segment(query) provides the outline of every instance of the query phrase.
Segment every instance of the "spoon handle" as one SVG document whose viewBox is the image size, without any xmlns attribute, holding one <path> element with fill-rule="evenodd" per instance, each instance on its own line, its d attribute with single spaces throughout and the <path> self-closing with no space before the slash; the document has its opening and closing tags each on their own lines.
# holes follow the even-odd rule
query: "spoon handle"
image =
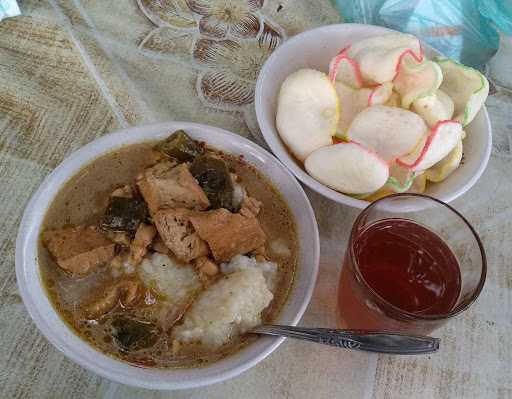
<svg viewBox="0 0 512 399">
<path fill-rule="evenodd" d="M 357 330 L 343 330 L 320 328 L 308 328 L 274 325 L 261 325 L 250 332 L 261 334 L 286 337 L 315 342 L 347 349 L 353 349 L 372 352 L 404 355 L 433 353 L 439 349 L 439 339 L 426 336 L 410 335 L 381 331 Z"/>
</svg>

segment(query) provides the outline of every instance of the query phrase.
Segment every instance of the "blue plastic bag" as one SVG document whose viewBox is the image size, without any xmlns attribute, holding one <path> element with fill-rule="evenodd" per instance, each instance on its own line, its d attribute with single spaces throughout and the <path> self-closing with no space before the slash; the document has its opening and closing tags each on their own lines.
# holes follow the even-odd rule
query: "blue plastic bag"
<svg viewBox="0 0 512 399">
<path fill-rule="evenodd" d="M 479 0 L 478 8 L 480 13 L 489 20 L 490 20 L 493 25 L 496 26 L 501 33 L 505 35 L 512 36 L 512 0 Z"/>
<path fill-rule="evenodd" d="M 510 2 L 511 0 L 365 0 L 335 0 L 336 5 L 347 22 L 353 22 L 380 25 L 401 31 L 411 33 L 449 57 L 471 66 L 482 69 L 484 65 L 493 55 L 499 47 L 499 36 L 491 21 L 495 18 L 496 12 L 500 13 L 509 6 L 502 6 L 503 1 Z"/>
<path fill-rule="evenodd" d="M 5 18 L 11 17 L 15 16 L 20 15 L 20 10 L 16 1 L 14 0 L 0 0 L 0 21 Z"/>
</svg>

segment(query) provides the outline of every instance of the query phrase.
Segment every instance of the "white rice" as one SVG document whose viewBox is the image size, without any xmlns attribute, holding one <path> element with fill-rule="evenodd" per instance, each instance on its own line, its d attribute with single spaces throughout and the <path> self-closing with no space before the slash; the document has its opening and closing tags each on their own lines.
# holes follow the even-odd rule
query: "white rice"
<svg viewBox="0 0 512 399">
<path fill-rule="evenodd" d="M 236 271 L 248 269 L 257 269 L 261 270 L 265 279 L 267 287 L 273 294 L 275 291 L 277 280 L 277 274 L 278 268 L 276 263 L 267 261 L 257 262 L 255 258 L 241 255 L 236 255 L 227 263 L 221 263 L 220 268 L 222 273 L 227 274 L 232 273 Z"/>
<path fill-rule="evenodd" d="M 166 255 L 158 253 L 154 253 L 153 255 L 146 257 L 138 268 L 138 274 L 146 286 L 156 289 L 158 293 L 166 297 L 167 301 L 175 305 L 180 305 L 189 301 L 202 287 L 199 277 L 192 266 L 188 264 L 182 264 Z"/>
<path fill-rule="evenodd" d="M 261 323 L 261 312 L 269 305 L 273 298 L 273 294 L 268 289 L 261 268 L 247 267 L 233 272 L 220 279 L 200 294 L 185 315 L 183 323 L 173 329 L 174 347 L 179 347 L 180 344 L 193 343 L 198 343 L 211 349 L 217 348 L 228 342 L 234 337 L 251 329 Z"/>
</svg>

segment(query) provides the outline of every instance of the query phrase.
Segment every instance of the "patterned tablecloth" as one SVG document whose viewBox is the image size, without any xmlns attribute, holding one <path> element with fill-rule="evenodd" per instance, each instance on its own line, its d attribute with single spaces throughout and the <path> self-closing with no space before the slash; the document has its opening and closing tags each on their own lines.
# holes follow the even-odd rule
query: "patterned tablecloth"
<svg viewBox="0 0 512 399">
<path fill-rule="evenodd" d="M 234 380 L 205 388 L 179 392 L 151 392 L 114 384 L 68 361 L 41 336 L 25 310 L 17 290 L 14 268 L 15 237 L 25 204 L 45 176 L 68 154 L 95 138 L 118 128 L 168 120 L 187 120 L 219 126 L 261 142 L 253 110 L 254 83 L 260 66 L 275 47 L 294 34 L 317 26 L 339 22 L 340 17 L 327 0 L 189 0 L 48 0 L 21 0 L 22 16 L 0 22 L 0 223 L 0 397 L 5 398 L 271 398 L 512 398 L 512 270 L 509 260 L 512 254 L 512 93 L 500 88 L 486 101 L 492 119 L 494 147 L 487 170 L 475 186 L 453 204 L 477 227 L 487 251 L 489 267 L 487 285 L 475 306 L 438 332 L 443 344 L 440 354 L 422 357 L 377 356 L 287 341 L 264 362 Z M 335 285 L 349 230 L 357 212 L 309 192 L 320 227 L 322 247 L 321 269 L 314 297 L 302 322 L 304 326 L 334 326 Z"/>
</svg>

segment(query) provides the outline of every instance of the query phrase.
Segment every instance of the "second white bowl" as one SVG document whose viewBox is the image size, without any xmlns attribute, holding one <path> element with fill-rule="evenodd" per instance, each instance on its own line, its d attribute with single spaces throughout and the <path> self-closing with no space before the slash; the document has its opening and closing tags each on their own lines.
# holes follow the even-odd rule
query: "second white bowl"
<svg viewBox="0 0 512 399">
<path fill-rule="evenodd" d="M 312 189 L 330 199 L 339 203 L 362 209 L 369 205 L 368 201 L 360 200 L 333 190 L 314 179 L 306 172 L 302 164 L 293 157 L 279 137 L 275 123 L 277 99 L 281 85 L 288 75 L 302 68 L 313 68 L 327 73 L 330 60 L 343 48 L 352 43 L 368 37 L 394 32 L 386 28 L 371 25 L 351 24 L 339 24 L 326 26 L 301 33 L 281 45 L 267 60 L 258 77 L 255 94 L 255 104 L 257 119 L 264 138 L 273 152 L 295 175 L 301 181 Z M 489 160 L 492 144 L 491 127 L 487 111 L 484 106 L 472 122 L 465 129 L 467 136 L 464 140 L 464 163 L 442 183 L 428 185 L 425 193 L 446 202 L 452 201 L 471 188 L 482 174 Z M 439 53 L 423 44 L 427 57 L 431 58 Z"/>
</svg>

